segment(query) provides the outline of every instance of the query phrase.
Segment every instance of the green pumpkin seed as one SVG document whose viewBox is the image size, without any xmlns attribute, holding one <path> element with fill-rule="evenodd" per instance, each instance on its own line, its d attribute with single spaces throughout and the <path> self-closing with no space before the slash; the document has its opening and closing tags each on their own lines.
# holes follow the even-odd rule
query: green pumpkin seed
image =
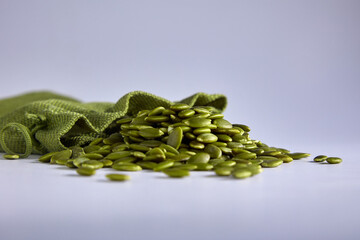
<svg viewBox="0 0 360 240">
<path fill-rule="evenodd" d="M 170 119 L 169 117 L 164 115 L 159 115 L 161 116 L 149 116 L 144 119 L 146 122 L 153 123 L 159 123 L 169 121 Z"/>
<path fill-rule="evenodd" d="M 66 149 L 66 150 L 61 151 L 54 154 L 51 158 L 50 163 L 56 163 L 57 160 L 66 160 L 70 159 L 71 155 L 72 155 L 72 151 L 70 149 Z"/>
<path fill-rule="evenodd" d="M 86 176 L 91 176 L 95 174 L 96 172 L 96 170 L 92 168 L 81 167 L 76 170 L 79 175 Z"/>
<path fill-rule="evenodd" d="M 272 168 L 280 166 L 283 162 L 281 159 L 277 159 L 275 160 L 264 160 L 261 164 L 262 167 L 267 168 Z"/>
<path fill-rule="evenodd" d="M 168 176 L 174 178 L 182 178 L 190 175 L 189 170 L 176 168 L 172 168 L 174 169 L 166 169 L 162 171 Z"/>
<path fill-rule="evenodd" d="M 220 147 L 221 150 L 223 154 L 231 155 L 232 153 L 232 149 L 230 148 L 224 147 Z"/>
<path fill-rule="evenodd" d="M 138 151 L 134 151 L 133 153 L 132 151 L 132 156 L 133 156 L 138 159 L 144 159 L 142 158 L 146 157 L 145 153 Z"/>
<path fill-rule="evenodd" d="M 112 149 L 112 152 L 122 151 L 127 150 L 129 149 L 129 145 L 125 144 L 121 143 L 123 144 L 120 144 L 116 146 L 115 145 Z"/>
<path fill-rule="evenodd" d="M 139 165 L 131 163 L 114 163 L 112 166 L 113 169 L 120 171 L 141 171 L 142 169 Z"/>
<path fill-rule="evenodd" d="M 326 161 L 330 164 L 338 164 L 342 162 L 342 159 L 338 157 L 330 157 L 326 158 Z"/>
<path fill-rule="evenodd" d="M 140 110 L 136 115 L 138 117 L 143 117 L 148 115 L 150 111 L 151 110 L 145 109 L 144 110 Z"/>
<path fill-rule="evenodd" d="M 209 116 L 209 119 L 219 119 L 224 117 L 224 115 L 219 113 L 215 114 L 213 114 Z"/>
<path fill-rule="evenodd" d="M 244 152 L 236 154 L 234 158 L 241 159 L 253 159 L 257 157 L 258 156 L 254 153 L 250 152 L 246 153 L 247 152 Z"/>
<path fill-rule="evenodd" d="M 82 147 L 76 146 L 71 147 L 70 148 L 72 151 L 72 156 L 70 157 L 74 158 L 77 158 L 85 154 L 84 149 Z"/>
<path fill-rule="evenodd" d="M 200 113 L 193 115 L 193 118 L 204 118 L 204 119 L 209 117 L 211 114 L 209 113 Z"/>
<path fill-rule="evenodd" d="M 218 139 L 219 138 L 215 135 L 211 133 L 203 133 L 198 136 L 197 136 L 196 140 L 199 142 L 206 143 L 212 143 L 217 141 Z"/>
<path fill-rule="evenodd" d="M 293 161 L 293 160 L 290 156 L 282 154 L 279 154 L 275 156 L 276 158 L 281 159 L 284 163 L 288 163 Z"/>
<path fill-rule="evenodd" d="M 89 145 L 89 146 L 96 145 L 97 145 L 103 141 L 103 138 L 97 138 L 93 140 Z"/>
<path fill-rule="evenodd" d="M 225 129 L 229 129 L 233 127 L 231 123 L 228 121 L 224 119 L 220 118 L 221 119 L 217 119 L 213 120 L 213 124 L 214 124 L 219 128 Z"/>
<path fill-rule="evenodd" d="M 164 107 L 160 106 L 156 108 L 155 108 L 148 113 L 148 116 L 152 116 L 161 115 L 165 109 Z"/>
<path fill-rule="evenodd" d="M 74 165 L 73 160 L 68 160 L 65 165 L 66 167 L 71 168 L 76 168 L 78 167 Z"/>
<path fill-rule="evenodd" d="M 215 159 L 210 159 L 208 163 L 214 166 L 215 167 L 220 163 L 225 162 L 223 161 L 227 161 L 225 159 L 217 158 Z"/>
<path fill-rule="evenodd" d="M 184 134 L 185 138 L 186 138 L 190 140 L 192 140 L 196 139 L 196 137 L 193 133 L 187 132 L 186 134 L 185 132 L 185 136 Z"/>
<path fill-rule="evenodd" d="M 205 113 L 210 114 L 210 111 L 207 109 L 203 107 L 195 107 L 193 108 L 195 112 L 196 111 L 198 113 Z"/>
<path fill-rule="evenodd" d="M 233 168 L 231 167 L 219 167 L 214 170 L 214 171 L 216 175 L 221 176 L 230 176 L 233 170 Z"/>
<path fill-rule="evenodd" d="M 228 160 L 226 161 L 225 161 L 216 165 L 216 167 L 232 167 L 236 165 L 237 163 L 236 161 Z"/>
<path fill-rule="evenodd" d="M 204 149 L 205 147 L 205 145 L 204 144 L 197 141 L 191 141 L 189 144 L 191 148 L 198 149 Z"/>
<path fill-rule="evenodd" d="M 242 149 L 243 147 L 244 146 L 240 143 L 236 142 L 227 142 L 226 145 L 226 147 L 233 149 L 236 148 Z"/>
<path fill-rule="evenodd" d="M 115 160 L 125 157 L 131 156 L 133 154 L 129 151 L 117 151 L 119 152 L 115 152 L 108 154 L 105 158 L 105 159 L 114 160 Z"/>
<path fill-rule="evenodd" d="M 193 118 L 195 117 L 187 119 L 183 122 L 187 125 L 193 128 L 203 128 L 209 126 L 211 123 L 211 119 L 201 118 Z"/>
<path fill-rule="evenodd" d="M 246 150 L 242 148 L 232 148 L 232 153 L 236 155 L 237 154 L 244 153 L 248 153 L 246 154 L 253 153 L 248 150 Z"/>
<path fill-rule="evenodd" d="M 99 160 L 103 165 L 103 167 L 111 167 L 113 165 L 113 161 L 106 159 L 101 159 L 103 160 Z"/>
<path fill-rule="evenodd" d="M 140 144 L 129 144 L 129 148 L 136 151 L 146 152 L 150 150 L 150 147 L 156 147 L 157 143 L 160 143 L 161 143 L 160 141 L 156 141 L 157 142 L 155 145 L 155 142 L 153 142 L 154 144 L 151 146 L 146 146 L 142 144 L 145 142 L 149 143 L 151 141 L 155 141 L 155 140 L 148 140 L 146 141 L 145 141 Z"/>
<path fill-rule="evenodd" d="M 159 147 L 163 142 L 156 140 L 146 140 L 142 142 L 141 141 L 140 146 L 144 146 L 147 147 L 145 150 L 141 149 L 143 150 L 138 150 L 141 151 L 146 152 L 151 149 L 148 149 L 154 147 Z M 134 149 L 132 150 L 136 150 L 138 149 Z"/>
<path fill-rule="evenodd" d="M 137 159 L 136 157 L 132 156 L 128 156 L 126 157 L 120 158 L 114 161 L 114 165 L 116 163 L 132 163 L 136 161 Z"/>
<path fill-rule="evenodd" d="M 73 164 L 77 167 L 80 168 L 82 164 L 83 163 L 89 160 L 91 160 L 85 157 L 79 157 L 73 160 Z"/>
<path fill-rule="evenodd" d="M 165 161 L 158 163 L 156 167 L 153 168 L 154 171 L 161 171 L 167 168 L 169 168 L 173 166 L 174 165 L 174 161 L 170 160 L 165 160 Z"/>
<path fill-rule="evenodd" d="M 130 123 L 132 120 L 132 118 L 128 117 L 124 117 L 124 118 L 117 120 L 116 123 L 120 125 L 121 124 Z"/>
<path fill-rule="evenodd" d="M 221 147 L 227 147 L 227 143 L 223 142 L 216 142 L 211 144 L 215 145 L 220 148 Z"/>
<path fill-rule="evenodd" d="M 199 171 L 208 171 L 212 169 L 213 169 L 213 165 L 212 165 L 208 163 L 192 163 L 198 167 L 194 170 Z"/>
<path fill-rule="evenodd" d="M 51 162 L 50 161 L 51 157 L 58 152 L 51 152 L 49 153 L 48 153 L 39 157 L 38 161 L 45 163 Z"/>
<path fill-rule="evenodd" d="M 229 136 L 225 134 L 217 134 L 218 140 L 220 141 L 227 142 L 231 142 L 232 140 L 233 139 Z"/>
<path fill-rule="evenodd" d="M 165 144 L 161 144 L 160 147 L 160 148 L 164 149 L 168 152 L 174 153 L 175 154 L 179 154 L 179 151 L 170 145 Z"/>
<path fill-rule="evenodd" d="M 96 153 L 87 153 L 83 155 L 83 156 L 93 160 L 97 160 L 105 158 L 103 156 L 103 155 Z"/>
<path fill-rule="evenodd" d="M 109 180 L 114 181 L 125 181 L 130 180 L 130 177 L 128 175 L 122 174 L 107 174 L 106 176 Z"/>
<path fill-rule="evenodd" d="M 81 167 L 89 168 L 98 169 L 102 168 L 104 166 L 102 162 L 95 160 L 88 160 L 90 161 L 86 161 L 81 164 Z"/>
<path fill-rule="evenodd" d="M 208 163 L 210 159 L 210 154 L 209 154 L 205 152 L 200 152 L 195 155 L 190 157 L 188 161 L 188 163 L 193 163 L 191 164 L 200 163 Z"/>
<path fill-rule="evenodd" d="M 155 128 L 147 128 L 139 130 L 139 135 L 147 139 L 151 139 L 160 137 L 164 135 L 164 132 L 159 129 Z"/>
<path fill-rule="evenodd" d="M 178 117 L 181 118 L 187 118 L 193 116 L 195 113 L 195 111 L 191 109 L 185 109 L 187 110 L 183 110 L 178 113 Z"/>
<path fill-rule="evenodd" d="M 136 163 L 144 169 L 151 169 L 151 170 L 155 168 L 157 165 L 157 163 L 150 161 L 140 161 Z"/>
<path fill-rule="evenodd" d="M 178 149 L 180 147 L 183 137 L 183 132 L 182 128 L 178 127 L 176 127 L 169 135 L 167 142 L 167 145 L 169 145 L 176 149 Z"/>
<path fill-rule="evenodd" d="M 252 176 L 259 174 L 262 172 L 263 172 L 263 168 L 259 165 L 249 165 L 245 168 L 250 171 L 251 171 Z"/>
<path fill-rule="evenodd" d="M 170 109 L 177 112 L 180 111 L 185 110 L 190 108 L 190 106 L 186 104 L 178 103 L 173 105 L 172 106 L 171 104 Z"/>
<path fill-rule="evenodd" d="M 220 148 L 213 144 L 209 144 L 204 148 L 204 152 L 208 153 L 212 159 L 213 158 L 216 159 L 216 158 L 220 158 L 222 156 L 222 152 Z"/>
<path fill-rule="evenodd" d="M 190 171 L 195 170 L 197 167 L 197 165 L 188 163 L 184 164 L 183 164 L 179 166 L 176 166 L 176 169 L 182 169 Z M 175 167 L 175 164 L 174 165 Z"/>
<path fill-rule="evenodd" d="M 324 155 L 319 155 L 315 157 L 314 160 L 316 162 L 324 162 L 328 157 Z"/>
<path fill-rule="evenodd" d="M 193 134 L 195 135 L 199 135 L 203 133 L 211 133 L 211 129 L 206 127 L 204 128 L 198 128 L 194 129 Z"/>
<path fill-rule="evenodd" d="M 232 125 L 240 128 L 246 132 L 250 132 L 250 128 L 246 125 L 240 124 L 234 124 Z"/>
<path fill-rule="evenodd" d="M 249 169 L 245 168 L 237 168 L 239 169 L 235 169 L 232 173 L 232 175 L 234 178 L 241 179 L 247 178 L 251 176 L 252 176 L 252 173 Z"/>
<path fill-rule="evenodd" d="M 309 153 L 305 153 L 295 152 L 297 153 L 292 153 L 286 154 L 291 157 L 295 160 L 296 160 L 309 157 L 310 155 Z"/>
<path fill-rule="evenodd" d="M 177 113 L 174 111 L 169 109 L 165 109 L 162 113 L 162 115 L 167 115 L 165 116 L 174 115 Z M 161 124 L 163 124 L 162 122 Z"/>
<path fill-rule="evenodd" d="M 61 165 L 66 165 L 66 164 L 68 161 L 68 159 L 58 159 L 57 161 L 56 159 L 56 164 Z"/>
</svg>

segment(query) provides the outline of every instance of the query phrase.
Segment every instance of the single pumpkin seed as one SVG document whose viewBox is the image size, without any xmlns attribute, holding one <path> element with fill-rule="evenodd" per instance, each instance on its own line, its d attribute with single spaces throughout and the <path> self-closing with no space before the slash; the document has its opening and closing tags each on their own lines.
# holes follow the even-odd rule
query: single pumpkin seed
<svg viewBox="0 0 360 240">
<path fill-rule="evenodd" d="M 217 141 L 218 139 L 219 138 L 215 135 L 211 133 L 203 133 L 198 136 L 197 136 L 196 140 L 203 143 L 212 143 Z"/>
<path fill-rule="evenodd" d="M 210 156 L 210 157 L 215 159 L 221 157 L 222 153 L 221 149 L 215 145 L 213 144 L 209 144 L 204 148 L 204 152 L 208 153 Z"/>
<path fill-rule="evenodd" d="M 213 124 L 214 124 L 219 128 L 225 129 L 229 129 L 233 127 L 231 123 L 228 121 L 224 119 L 220 118 L 219 119 L 215 119 L 213 120 Z"/>
<path fill-rule="evenodd" d="M 311 156 L 310 155 L 309 153 L 305 153 L 295 152 L 296 153 L 292 153 L 286 154 L 291 157 L 295 160 L 296 160 L 304 158 Z"/>
<path fill-rule="evenodd" d="M 90 176 L 95 174 L 96 172 L 96 170 L 92 168 L 82 167 L 81 167 L 76 170 L 79 175 L 86 176 Z"/>
<path fill-rule="evenodd" d="M 141 171 L 142 169 L 139 165 L 132 163 L 114 163 L 112 166 L 113 169 L 120 171 Z"/>
<path fill-rule="evenodd" d="M 190 108 L 190 106 L 186 104 L 178 103 L 170 106 L 170 110 L 176 111 L 176 112 L 188 109 Z"/>
<path fill-rule="evenodd" d="M 193 128 L 202 128 L 206 127 L 211 124 L 211 119 L 201 118 L 197 118 L 194 117 L 184 120 L 184 123 L 189 126 Z"/>
<path fill-rule="evenodd" d="M 171 169 L 166 169 L 162 171 L 168 176 L 174 178 L 182 178 L 190 175 L 189 170 L 178 168 L 175 168 Z"/>
<path fill-rule="evenodd" d="M 90 161 L 86 161 L 81 164 L 81 167 L 89 168 L 98 169 L 102 168 L 105 165 L 101 162 L 96 160 L 88 160 Z"/>
<path fill-rule="evenodd" d="M 167 145 L 169 145 L 176 149 L 178 149 L 179 148 L 183 138 L 183 131 L 181 127 L 176 127 L 169 135 L 168 139 L 167 140 Z"/>
<path fill-rule="evenodd" d="M 169 168 L 173 166 L 174 165 L 174 161 L 170 160 L 165 160 L 165 161 L 158 163 L 156 167 L 153 168 L 154 171 L 161 171 L 167 168 Z"/>
<path fill-rule="evenodd" d="M 178 113 L 178 117 L 181 118 L 187 118 L 193 116 L 195 113 L 195 111 L 191 109 L 185 109 L 187 110 L 183 110 Z"/>
<path fill-rule="evenodd" d="M 234 178 L 241 179 L 247 178 L 251 176 L 252 176 L 252 172 L 248 169 L 246 168 L 237 168 L 239 169 L 234 169 L 233 173 L 232 171 L 232 175 Z"/>
<path fill-rule="evenodd" d="M 216 167 L 214 171 L 216 175 L 221 176 L 230 176 L 233 170 L 233 168 L 231 167 L 218 167 L 217 169 Z"/>
<path fill-rule="evenodd" d="M 199 135 L 203 133 L 211 133 L 211 129 L 206 127 L 202 128 L 198 128 L 194 129 L 193 134 L 195 135 Z"/>
<path fill-rule="evenodd" d="M 261 164 L 262 167 L 267 168 L 272 168 L 280 166 L 283 162 L 281 159 L 277 159 L 275 160 L 264 160 Z"/>
<path fill-rule="evenodd" d="M 209 154 L 205 152 L 200 152 L 195 155 L 190 157 L 188 161 L 188 163 L 208 163 L 210 159 L 210 154 Z"/>
<path fill-rule="evenodd" d="M 324 162 L 327 158 L 327 156 L 323 155 L 319 155 L 315 157 L 314 160 L 316 162 Z"/>
<path fill-rule="evenodd" d="M 329 157 L 325 160 L 330 164 L 338 164 L 342 162 L 342 159 L 338 157 Z"/>
<path fill-rule="evenodd" d="M 125 181 L 130 180 L 130 176 L 123 174 L 107 174 L 106 176 L 109 180 L 114 181 Z"/>
</svg>

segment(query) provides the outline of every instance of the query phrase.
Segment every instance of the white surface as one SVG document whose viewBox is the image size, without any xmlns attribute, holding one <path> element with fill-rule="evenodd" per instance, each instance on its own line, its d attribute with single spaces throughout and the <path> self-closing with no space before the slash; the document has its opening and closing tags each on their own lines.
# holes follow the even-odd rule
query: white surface
<svg viewBox="0 0 360 240">
<path fill-rule="evenodd" d="M 243 180 L 216 177 L 210 172 L 193 173 L 190 177 L 183 179 L 169 179 L 160 173 L 146 172 L 130 173 L 132 180 L 124 183 L 106 181 L 105 174 L 114 170 L 106 169 L 98 171 L 96 175 L 91 177 L 80 177 L 72 170 L 57 165 L 43 164 L 34 159 L 0 161 L 0 188 L 1 192 L 0 217 L 0 240 L 79 239 L 257 239 L 359 239 L 360 233 L 358 226 L 360 194 L 360 162 L 357 157 L 358 144 L 340 146 L 302 146 L 303 150 L 316 154 L 321 153 L 343 157 L 343 164 L 331 165 L 312 162 L 310 158 L 286 164 L 274 169 L 265 169 L 262 174 Z"/>
</svg>

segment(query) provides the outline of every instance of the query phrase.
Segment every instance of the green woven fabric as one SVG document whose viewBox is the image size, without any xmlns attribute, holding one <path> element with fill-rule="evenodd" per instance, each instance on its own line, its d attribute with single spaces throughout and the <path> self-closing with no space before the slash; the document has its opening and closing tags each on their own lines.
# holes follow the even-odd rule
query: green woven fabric
<svg viewBox="0 0 360 240">
<path fill-rule="evenodd" d="M 145 109 L 151 109 L 158 106 L 168 107 L 174 102 L 146 92 L 136 91 L 127 94 L 120 98 L 116 103 L 100 102 L 84 103 L 73 98 L 50 92 L 34 92 L 0 100 L 0 151 L 11 153 L 20 153 L 22 157 L 27 157 L 30 153 L 37 154 L 60 150 L 70 146 L 86 144 L 96 138 L 105 134 L 104 131 L 116 120 L 126 115 L 134 115 L 139 111 Z M 186 103 L 192 106 L 212 106 L 216 108 L 222 113 L 225 109 L 227 102 L 226 96 L 219 94 L 197 93 L 178 102 Z"/>
</svg>

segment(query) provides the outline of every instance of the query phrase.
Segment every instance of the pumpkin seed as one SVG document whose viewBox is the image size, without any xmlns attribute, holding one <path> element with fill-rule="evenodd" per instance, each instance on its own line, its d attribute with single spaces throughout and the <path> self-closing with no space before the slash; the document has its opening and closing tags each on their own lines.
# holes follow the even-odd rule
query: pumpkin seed
<svg viewBox="0 0 360 240">
<path fill-rule="evenodd" d="M 327 156 L 323 155 L 319 155 L 315 157 L 314 160 L 316 162 L 324 162 L 327 158 Z"/>
<path fill-rule="evenodd" d="M 203 143 L 212 143 L 217 141 L 218 139 L 219 138 L 215 135 L 211 133 L 203 133 L 198 136 L 197 136 L 196 140 Z"/>
<path fill-rule="evenodd" d="M 143 169 L 139 166 L 139 165 L 131 163 L 114 163 L 112 166 L 113 169 L 120 171 L 139 171 Z"/>
<path fill-rule="evenodd" d="M 171 169 L 166 169 L 162 171 L 168 176 L 174 178 L 182 178 L 190 175 L 189 170 L 178 168 L 175 168 Z"/>
<path fill-rule="evenodd" d="M 338 157 L 330 157 L 326 158 L 326 161 L 330 164 L 338 164 L 342 162 L 342 159 Z"/>
<path fill-rule="evenodd" d="M 76 170 L 79 175 L 86 176 L 90 176 L 95 174 L 96 172 L 96 170 L 92 168 L 82 167 L 81 167 Z"/>
<path fill-rule="evenodd" d="M 128 175 L 122 174 L 107 174 L 106 176 L 109 180 L 114 181 L 125 181 L 130 180 L 130 177 Z"/>
</svg>

